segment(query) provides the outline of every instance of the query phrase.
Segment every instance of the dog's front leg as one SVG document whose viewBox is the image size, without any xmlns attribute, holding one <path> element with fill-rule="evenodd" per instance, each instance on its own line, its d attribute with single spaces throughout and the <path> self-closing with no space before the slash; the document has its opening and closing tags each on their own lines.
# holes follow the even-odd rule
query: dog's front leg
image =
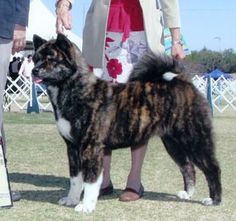
<svg viewBox="0 0 236 221">
<path fill-rule="evenodd" d="M 102 170 L 96 181 L 92 183 L 84 182 L 84 197 L 82 203 L 81 203 L 75 207 L 75 211 L 79 212 L 90 213 L 95 210 L 97 201 L 98 199 L 100 189 L 103 178 L 103 170 Z"/>
<path fill-rule="evenodd" d="M 99 139 L 92 138 L 97 136 L 93 135 L 94 136 L 88 137 L 89 143 L 86 147 L 80 148 L 84 151 L 81 152 L 81 168 L 84 185 L 84 196 L 83 200 L 80 204 L 75 207 L 75 211 L 80 212 L 86 213 L 90 213 L 95 210 L 97 201 L 98 199 L 99 193 L 103 178 L 103 158 L 104 152 L 103 154 L 104 149 L 103 144 L 102 146 L 100 142 L 96 142 L 95 140 L 101 140 Z"/>
<path fill-rule="evenodd" d="M 70 189 L 67 197 L 64 197 L 59 200 L 59 204 L 62 205 L 71 206 L 79 204 L 80 200 L 80 197 L 83 190 L 83 183 L 82 172 L 80 172 L 79 171 L 78 176 L 70 178 Z"/>
<path fill-rule="evenodd" d="M 69 206 L 76 205 L 79 203 L 81 194 L 83 190 L 83 178 L 81 169 L 79 151 L 77 147 L 72 143 L 66 140 L 65 140 L 67 145 L 68 157 L 69 161 L 70 175 L 70 189 L 67 197 L 64 197 L 59 200 L 59 204 Z"/>
</svg>

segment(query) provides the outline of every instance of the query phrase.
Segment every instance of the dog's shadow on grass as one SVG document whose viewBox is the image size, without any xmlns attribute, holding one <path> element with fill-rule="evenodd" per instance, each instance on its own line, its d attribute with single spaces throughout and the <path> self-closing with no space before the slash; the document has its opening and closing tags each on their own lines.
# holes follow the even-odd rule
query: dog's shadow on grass
<svg viewBox="0 0 236 221">
<path fill-rule="evenodd" d="M 145 191 L 143 196 L 142 199 L 143 200 L 157 201 L 172 202 L 180 202 L 185 203 L 183 202 L 197 204 L 201 204 L 201 202 L 193 200 L 185 200 L 179 199 L 176 195 L 167 193 L 155 192 L 149 191 Z M 105 196 L 101 197 L 100 200 L 104 200 L 116 198 L 118 199 L 121 194 L 122 194 L 123 190 L 119 189 L 114 189 L 114 191 L 113 195 Z"/>
<path fill-rule="evenodd" d="M 60 198 L 67 195 L 69 187 L 69 179 L 65 177 L 59 177 L 51 175 L 43 175 L 24 173 L 9 173 L 9 178 L 10 182 L 19 183 L 29 184 L 35 187 L 28 190 L 24 190 L 20 191 L 22 199 L 33 201 L 46 202 L 57 204 Z M 176 195 L 172 194 L 156 192 L 149 191 L 145 191 L 144 195 L 142 199 L 145 200 L 172 202 L 183 202 L 200 204 L 200 201 L 188 200 L 182 200 L 176 197 Z M 112 195 L 100 197 L 99 200 L 105 200 L 118 199 L 119 195 L 122 193 L 122 189 L 114 189 L 114 193 Z"/>
</svg>

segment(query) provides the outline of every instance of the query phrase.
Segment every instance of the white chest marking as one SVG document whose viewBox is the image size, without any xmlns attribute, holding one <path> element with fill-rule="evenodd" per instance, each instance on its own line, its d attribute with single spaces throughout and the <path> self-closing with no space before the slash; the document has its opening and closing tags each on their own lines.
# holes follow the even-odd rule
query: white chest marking
<svg viewBox="0 0 236 221">
<path fill-rule="evenodd" d="M 70 122 L 66 120 L 63 118 L 59 118 L 57 121 L 57 127 L 59 131 L 62 136 L 69 140 L 72 140 L 71 133 L 70 135 L 71 127 Z"/>
</svg>

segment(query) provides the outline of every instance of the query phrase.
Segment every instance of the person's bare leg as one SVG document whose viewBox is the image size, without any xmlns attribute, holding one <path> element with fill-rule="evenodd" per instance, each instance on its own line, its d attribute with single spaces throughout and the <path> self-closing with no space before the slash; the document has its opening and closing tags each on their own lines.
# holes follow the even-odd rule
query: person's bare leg
<svg viewBox="0 0 236 221">
<path fill-rule="evenodd" d="M 103 160 L 103 169 L 104 167 L 103 174 L 103 180 L 101 185 L 101 189 L 103 189 L 109 186 L 111 182 L 110 174 L 111 162 L 111 153 L 108 155 L 104 155 Z"/>
<path fill-rule="evenodd" d="M 128 188 L 133 190 L 137 192 L 138 193 L 134 193 L 129 191 L 125 191 L 121 194 L 120 199 L 122 201 L 132 201 L 136 200 L 140 198 L 143 190 L 142 190 L 140 194 L 141 182 L 141 174 L 142 166 L 146 151 L 147 147 L 147 144 L 144 144 L 131 149 L 131 169 L 127 179 L 126 188 L 127 189 Z M 111 183 L 110 171 L 111 165 L 111 152 L 108 152 L 108 154 L 104 155 L 103 162 L 103 169 L 104 167 L 103 176 L 103 181 L 101 187 L 101 189 L 108 188 Z"/>
<path fill-rule="evenodd" d="M 130 172 L 128 176 L 126 187 L 129 188 L 131 188 L 137 191 L 139 191 L 141 184 L 141 173 L 143 162 L 145 155 L 147 147 L 147 144 L 143 144 L 145 145 L 135 147 L 131 149 L 131 168 Z"/>
<path fill-rule="evenodd" d="M 126 188 L 121 195 L 120 194 L 119 200 L 124 202 L 133 201 L 140 199 L 143 195 L 144 190 L 142 185 L 141 182 L 141 174 L 142 166 L 146 151 L 147 147 L 147 144 L 144 144 L 131 149 L 131 168 L 127 181 Z"/>
</svg>

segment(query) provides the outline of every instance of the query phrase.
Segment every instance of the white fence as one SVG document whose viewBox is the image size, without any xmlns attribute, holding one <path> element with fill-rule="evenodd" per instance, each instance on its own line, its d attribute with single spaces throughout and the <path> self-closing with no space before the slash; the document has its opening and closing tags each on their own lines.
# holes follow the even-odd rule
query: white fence
<svg viewBox="0 0 236 221">
<path fill-rule="evenodd" d="M 36 97 L 37 101 L 40 111 L 52 111 L 51 103 L 50 102 L 48 98 L 45 86 L 43 84 L 33 83 L 31 78 L 27 78 L 23 76 L 18 76 L 16 80 L 12 80 L 9 76 L 7 82 L 7 83 L 4 94 L 4 111 L 22 111 L 26 110 L 33 105 L 33 89 L 35 88 Z"/>
<path fill-rule="evenodd" d="M 193 82 L 196 87 L 207 97 L 207 93 L 211 92 L 210 97 L 211 95 L 211 104 L 214 112 L 219 111 L 217 112 L 222 113 L 226 111 L 236 111 L 236 80 L 232 78 L 231 79 L 227 79 L 223 76 L 219 77 L 216 81 L 212 78 L 208 79 L 212 82 L 208 82 L 208 80 L 201 77 L 197 75 L 196 74 L 193 78 Z M 208 86 L 210 83 L 210 88 L 208 91 Z"/>
<path fill-rule="evenodd" d="M 53 111 L 47 95 L 46 89 L 44 85 L 35 83 L 33 85 L 31 79 L 28 79 L 20 75 L 14 82 L 9 76 L 8 81 L 5 91 L 4 96 L 4 111 L 26 111 L 34 103 L 32 102 L 33 96 L 32 89 L 35 85 L 36 96 L 38 104 L 40 111 Z M 212 94 L 211 92 L 213 112 L 217 111 L 222 114 L 225 110 L 236 111 L 236 80 L 225 79 L 224 77 L 220 77 L 217 80 L 211 79 L 211 88 Z M 196 87 L 207 97 L 207 84 L 208 86 L 207 80 L 200 76 L 196 75 L 193 78 L 193 82 Z"/>
</svg>

